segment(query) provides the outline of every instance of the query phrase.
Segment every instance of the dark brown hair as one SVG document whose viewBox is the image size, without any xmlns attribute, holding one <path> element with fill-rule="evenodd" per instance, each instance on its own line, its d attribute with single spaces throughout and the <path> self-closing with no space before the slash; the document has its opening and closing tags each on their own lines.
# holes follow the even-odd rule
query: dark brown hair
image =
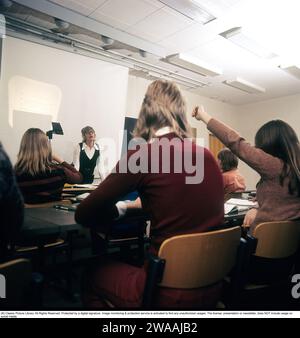
<svg viewBox="0 0 300 338">
<path fill-rule="evenodd" d="M 286 178 L 289 179 L 289 190 L 290 194 L 296 193 L 300 197 L 300 149 L 298 137 L 291 126 L 282 120 L 272 120 L 263 125 L 256 134 L 255 139 L 255 143 L 256 147 L 261 149 L 267 153 L 282 160 L 284 164 L 282 172 L 280 176 L 280 184 L 283 185 L 283 182 Z"/>
<path fill-rule="evenodd" d="M 229 149 L 222 149 L 218 154 L 217 156 L 221 163 L 220 163 L 222 171 L 225 172 L 229 171 L 233 169 L 236 169 L 238 165 L 238 160 L 237 156 L 232 153 Z"/>
</svg>

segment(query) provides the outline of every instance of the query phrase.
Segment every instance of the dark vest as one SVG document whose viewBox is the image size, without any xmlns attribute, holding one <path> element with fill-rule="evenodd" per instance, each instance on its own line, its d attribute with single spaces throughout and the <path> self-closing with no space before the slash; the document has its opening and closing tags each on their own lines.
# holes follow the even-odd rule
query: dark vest
<svg viewBox="0 0 300 338">
<path fill-rule="evenodd" d="M 83 143 L 79 143 L 80 148 L 79 165 L 79 170 L 83 177 L 83 183 L 92 183 L 94 178 L 94 175 L 93 175 L 97 160 L 100 155 L 100 151 L 96 149 L 94 155 L 90 160 L 86 154 L 86 153 L 82 147 Z"/>
</svg>

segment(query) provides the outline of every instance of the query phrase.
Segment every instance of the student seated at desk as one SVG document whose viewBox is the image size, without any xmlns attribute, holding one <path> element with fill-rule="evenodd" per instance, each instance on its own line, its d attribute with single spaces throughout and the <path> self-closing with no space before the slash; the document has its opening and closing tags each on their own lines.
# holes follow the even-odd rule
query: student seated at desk
<svg viewBox="0 0 300 338">
<path fill-rule="evenodd" d="M 51 145 L 45 133 L 41 130 L 37 128 L 30 128 L 25 133 L 22 138 L 15 169 L 18 184 L 23 195 L 25 203 L 32 204 L 44 203 L 54 201 L 60 200 L 62 191 L 65 183 L 75 184 L 76 183 L 81 183 L 82 179 L 82 175 L 71 165 L 65 162 L 57 156 L 52 155 Z"/>
<path fill-rule="evenodd" d="M 255 146 L 252 146 L 248 143 L 236 132 L 229 127 L 209 115 L 203 108 L 196 107 L 192 114 L 196 119 L 204 122 L 209 130 L 217 137 L 237 156 L 258 173 L 261 177 L 257 185 L 257 191 L 256 196 L 259 207 L 248 212 L 245 218 L 244 225 L 251 225 L 251 232 L 259 223 L 271 221 L 277 221 L 294 220 L 300 218 L 300 147 L 298 138 L 292 127 L 282 120 L 272 120 L 263 125 L 257 132 L 255 138 Z"/>
<path fill-rule="evenodd" d="M 12 241 L 16 239 L 18 233 L 22 226 L 24 213 L 23 198 L 18 188 L 12 166 L 8 157 L 0 142 L 0 218 L 1 216 L 0 225 L 0 262 L 5 261 L 8 257 L 8 246 Z"/>
<path fill-rule="evenodd" d="M 238 158 L 228 149 L 222 149 L 217 155 L 219 163 L 222 173 L 224 185 L 224 195 L 236 192 L 242 192 L 246 190 L 245 180 L 243 176 L 239 173 L 238 168 Z"/>
<path fill-rule="evenodd" d="M 113 216 L 116 209 L 114 205 L 122 196 L 132 191 L 138 191 L 142 206 L 146 213 L 150 215 L 151 223 L 151 239 L 150 250 L 156 253 L 164 240 L 176 235 L 195 233 L 207 231 L 223 222 L 224 210 L 223 182 L 220 170 L 211 153 L 206 149 L 196 145 L 192 140 L 190 127 L 187 121 L 185 101 L 176 85 L 168 81 L 157 80 L 148 87 L 141 109 L 134 135 L 145 141 L 134 150 L 129 150 L 126 156 L 119 161 L 114 171 L 78 206 L 75 216 L 77 223 L 101 230 L 101 224 L 105 225 L 105 219 Z M 103 299 L 110 301 L 118 307 L 137 307 L 141 305 L 146 275 L 146 266 L 139 268 L 122 263 L 109 261 L 96 267 L 87 279 L 84 290 L 84 304 L 89 307 L 101 307 L 105 306 Z M 211 286 L 209 290 L 197 289 L 188 290 L 160 288 L 158 306 L 166 306 L 176 308 L 199 306 L 205 297 L 219 292 L 220 284 Z M 177 161 L 179 157 L 183 159 L 186 153 L 195 166 L 190 173 L 180 159 L 181 171 L 176 170 Z M 133 164 L 143 160 L 147 163 L 145 173 L 145 167 L 131 168 Z M 139 201 L 129 203 L 135 207 L 140 205 Z M 204 176 L 202 181 L 198 175 L 199 169 Z M 161 148 L 161 144 L 169 144 L 166 150 Z M 139 160 L 135 157 L 139 154 Z M 151 170 L 153 164 L 155 168 Z"/>
</svg>

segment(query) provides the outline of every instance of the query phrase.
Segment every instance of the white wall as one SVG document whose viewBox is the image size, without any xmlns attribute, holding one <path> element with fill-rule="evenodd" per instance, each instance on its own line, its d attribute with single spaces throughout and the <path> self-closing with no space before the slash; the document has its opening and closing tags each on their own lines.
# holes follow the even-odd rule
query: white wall
<svg viewBox="0 0 300 338">
<path fill-rule="evenodd" d="M 197 128 L 197 137 L 204 137 L 205 146 L 208 146 L 208 132 L 206 128 L 203 124 L 191 118 L 191 113 L 194 107 L 201 104 L 214 116 L 220 119 L 231 126 L 234 122 L 236 114 L 236 107 L 214 100 L 183 90 L 182 92 L 187 104 L 188 119 L 192 127 Z M 138 117 L 139 111 L 146 92 L 148 85 L 152 82 L 145 79 L 132 76 L 129 76 L 127 102 L 126 115 L 132 117 Z"/>
<path fill-rule="evenodd" d="M 70 162 L 75 144 L 81 141 L 81 128 L 87 125 L 92 125 L 95 129 L 98 137 L 109 137 L 118 142 L 120 132 L 123 128 L 126 105 L 128 74 L 128 69 L 120 66 L 41 45 L 36 44 L 18 39 L 8 37 L 4 40 L 0 95 L 0 138 L 12 161 L 15 162 L 22 134 L 30 127 L 38 127 L 45 131 L 51 129 L 50 121 L 59 121 L 62 125 L 65 135 L 61 136 L 54 135 L 52 145 L 55 152 Z"/>
</svg>

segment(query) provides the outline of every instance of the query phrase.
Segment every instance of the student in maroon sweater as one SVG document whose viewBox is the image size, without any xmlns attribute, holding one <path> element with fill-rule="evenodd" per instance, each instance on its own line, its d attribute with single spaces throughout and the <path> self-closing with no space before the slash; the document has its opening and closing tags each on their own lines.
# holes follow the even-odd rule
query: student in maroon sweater
<svg viewBox="0 0 300 338">
<path fill-rule="evenodd" d="M 190 128 L 187 122 L 185 102 L 179 90 L 173 83 L 166 81 L 155 81 L 148 87 L 141 109 L 134 134 L 145 141 L 135 150 L 129 150 L 127 155 L 117 165 L 115 171 L 108 176 L 95 191 L 79 205 L 75 215 L 76 221 L 83 225 L 92 227 L 99 226 L 117 201 L 127 193 L 138 190 L 143 209 L 151 216 L 151 250 L 156 252 L 164 240 L 176 235 L 207 231 L 222 224 L 224 213 L 223 198 L 223 185 L 221 173 L 218 166 L 211 153 L 206 149 L 198 146 L 190 140 Z M 145 267 L 141 268 L 131 266 L 118 262 L 108 262 L 97 267 L 91 276 L 85 288 L 84 297 L 85 304 L 90 307 L 100 307 L 105 305 L 100 299 L 106 298 L 119 307 L 136 307 L 141 305 L 146 273 Z M 201 289 L 185 290 L 160 288 L 158 306 L 177 308 L 199 306 L 203 305 L 205 297 L 210 297 L 219 291 L 220 285 L 215 285 L 205 290 Z M 196 165 L 192 171 L 187 160 L 183 160 L 185 156 L 193 160 Z M 164 149 L 160 145 L 172 142 L 172 146 Z M 177 170 L 183 164 L 183 170 Z"/>
<path fill-rule="evenodd" d="M 34 204 L 60 200 L 62 191 L 65 183 L 80 183 L 82 180 L 82 176 L 74 167 L 60 159 L 58 156 L 52 155 L 51 145 L 45 133 L 41 130 L 37 128 L 29 128 L 24 134 L 22 138 L 15 169 L 18 185 L 24 197 L 24 202 L 28 204 Z"/>
</svg>

